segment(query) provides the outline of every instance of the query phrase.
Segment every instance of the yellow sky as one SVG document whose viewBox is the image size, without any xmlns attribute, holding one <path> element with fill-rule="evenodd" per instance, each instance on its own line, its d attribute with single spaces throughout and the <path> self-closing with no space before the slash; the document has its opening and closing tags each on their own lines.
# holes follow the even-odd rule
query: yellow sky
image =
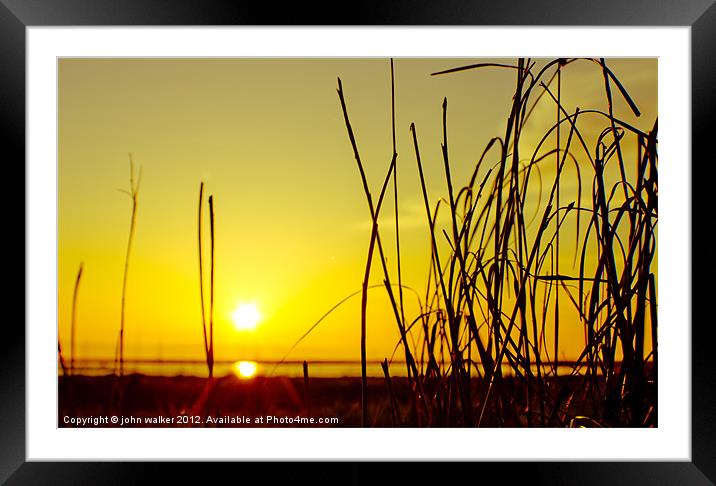
<svg viewBox="0 0 716 486">
<path fill-rule="evenodd" d="M 132 201 L 117 189 L 129 188 L 129 151 L 142 171 L 137 227 L 129 273 L 126 327 L 126 357 L 204 359 L 199 295 L 196 220 L 199 183 L 204 180 L 206 194 L 214 194 L 216 214 L 216 359 L 278 359 L 326 311 L 347 295 L 360 289 L 369 239 L 369 215 L 336 92 L 336 76 L 342 78 L 351 118 L 373 192 L 377 194 L 391 155 L 389 61 L 383 59 L 64 59 L 59 61 L 59 244 L 58 248 L 59 332 L 64 344 L 69 338 L 72 289 L 80 261 L 86 265 L 79 296 L 77 339 L 79 357 L 114 357 L 119 321 L 122 275 Z M 478 70 L 433 78 L 429 73 L 479 61 L 472 59 L 399 59 L 395 60 L 397 145 L 404 283 L 423 294 L 429 262 L 429 243 L 409 124 L 417 126 L 432 204 L 446 193 L 440 149 L 442 99 L 447 96 L 450 151 L 455 186 L 465 184 L 483 148 L 493 136 L 502 136 L 514 86 L 513 70 Z M 359 359 L 360 297 L 355 297 L 330 316 L 291 355 L 297 359 Z M 643 116 L 635 118 L 617 96 L 615 110 L 624 120 L 644 130 L 651 129 L 657 114 L 657 60 L 614 59 L 607 61 L 640 107 Z M 567 107 L 606 109 L 601 71 L 585 61 L 569 66 L 563 76 L 563 101 Z M 368 358 L 379 359 L 391 355 L 399 336 L 384 290 L 372 290 L 369 299 Z M 239 303 L 256 302 L 262 316 L 256 331 L 236 331 L 230 316 Z M 534 141 L 554 120 L 554 104 L 536 112 L 524 139 Z M 562 327 L 567 358 L 579 349 L 583 330 L 578 323 Z M 382 225 L 386 247 L 393 249 L 392 201 L 385 202 Z M 414 297 L 406 292 L 408 315 L 418 315 Z M 594 138 L 605 124 L 584 118 L 585 127 L 594 127 Z M 376 265 L 371 283 L 382 282 L 382 270 Z M 565 183 L 563 201 L 576 190 Z"/>
</svg>

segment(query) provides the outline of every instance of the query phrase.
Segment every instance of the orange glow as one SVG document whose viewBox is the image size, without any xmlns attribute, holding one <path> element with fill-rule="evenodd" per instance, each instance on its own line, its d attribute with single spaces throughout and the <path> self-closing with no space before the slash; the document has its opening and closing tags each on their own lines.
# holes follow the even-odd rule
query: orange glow
<svg viewBox="0 0 716 486">
<path fill-rule="evenodd" d="M 129 359 L 205 359 L 197 265 L 197 199 L 200 182 L 205 182 L 205 198 L 214 194 L 216 253 L 214 312 L 215 359 L 232 363 L 240 357 L 278 361 L 321 316 L 362 287 L 371 221 L 336 93 L 336 76 L 341 76 L 372 191 L 379 191 L 391 154 L 390 80 L 387 59 L 61 59 L 58 64 L 58 318 L 63 351 L 71 333 L 72 297 L 79 263 L 85 264 L 77 306 L 76 353 L 79 358 L 111 358 L 115 355 L 131 201 L 116 189 L 128 186 L 128 152 L 143 173 L 127 284 L 125 354 Z M 401 280 L 422 298 L 429 275 L 430 239 L 409 127 L 413 121 L 420 128 L 431 205 L 446 195 L 439 140 L 442 132 L 440 107 L 444 97 L 450 98 L 449 126 L 453 184 L 458 188 L 470 181 L 475 161 L 491 138 L 502 134 L 514 89 L 514 71 L 504 69 L 468 72 L 450 77 L 429 74 L 481 59 L 396 59 L 396 143 L 398 152 Z M 291 359 L 352 360 L 360 358 L 360 294 L 341 303 L 291 354 Z M 649 131 L 657 114 L 657 59 L 612 59 L 609 63 L 637 102 L 643 116 L 635 118 L 625 106 L 618 106 L 628 124 Z M 367 312 L 367 358 L 378 361 L 392 354 L 401 337 L 383 282 L 382 268 L 377 263 L 371 275 Z M 583 88 L 602 73 L 589 63 L 576 63 L 563 75 L 561 97 L 566 107 L 603 107 L 604 93 Z M 575 359 L 583 349 L 584 325 L 562 289 L 559 333 L 560 359 Z M 537 106 L 522 137 L 525 159 L 555 118 L 553 106 L 545 102 Z M 391 278 L 397 282 L 392 195 L 381 212 L 380 228 Z M 579 272 L 573 266 L 574 226 L 564 225 L 561 236 L 564 258 L 559 271 L 569 275 Z M 526 194 L 529 216 L 542 210 L 554 164 L 540 168 L 545 190 Z M 424 310 L 415 293 L 404 290 L 405 318 L 410 322 Z M 577 185 L 562 184 L 561 205 L 577 200 Z M 204 262 L 209 260 L 209 214 L 204 213 Z M 599 133 L 598 117 L 585 115 L 586 133 Z M 553 331 L 544 332 L 544 347 L 553 349 Z M 209 293 L 205 286 L 205 312 L 209 311 Z M 497 162 L 490 152 L 485 168 Z M 586 181 L 582 201 L 588 200 Z M 515 60 L 490 60 L 510 64 Z"/>
</svg>

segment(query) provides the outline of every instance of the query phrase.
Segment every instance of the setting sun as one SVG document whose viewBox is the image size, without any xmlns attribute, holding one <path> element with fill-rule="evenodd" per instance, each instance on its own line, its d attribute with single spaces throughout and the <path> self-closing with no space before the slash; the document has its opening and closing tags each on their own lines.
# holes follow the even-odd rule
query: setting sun
<svg viewBox="0 0 716 486">
<path fill-rule="evenodd" d="M 232 314 L 232 319 L 237 330 L 254 330 L 261 318 L 257 305 L 254 303 L 245 303 L 243 304 L 239 304 Z"/>
</svg>

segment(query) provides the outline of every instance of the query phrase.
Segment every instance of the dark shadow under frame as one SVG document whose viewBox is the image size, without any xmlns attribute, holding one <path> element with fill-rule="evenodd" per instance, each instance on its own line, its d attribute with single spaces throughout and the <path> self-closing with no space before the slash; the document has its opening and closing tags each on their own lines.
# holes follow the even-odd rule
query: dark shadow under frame
<svg viewBox="0 0 716 486">
<path fill-rule="evenodd" d="M 698 213 L 709 207 L 712 191 L 703 169 L 713 165 L 714 152 L 710 145 L 716 126 L 716 5 L 713 0 L 680 1 L 618 0 L 517 0 L 487 5 L 471 0 L 423 0 L 377 1 L 355 6 L 324 2 L 248 2 L 241 0 L 145 0 L 0 0 L 0 115 L 4 170 L 25 168 L 25 28 L 29 26 L 130 25 L 436 25 L 691 26 L 692 108 L 692 221 L 700 221 Z M 692 274 L 692 463 L 523 463 L 509 466 L 509 480 L 529 483 L 568 484 L 716 484 L 716 384 L 711 346 L 716 334 L 706 306 L 713 286 L 699 278 L 709 274 L 714 262 L 708 260 L 711 249 L 703 235 L 704 228 L 692 226 L 691 254 L 700 260 L 700 272 Z M 152 479 L 142 471 L 148 466 L 140 463 L 25 463 L 25 331 L 17 320 L 4 315 L 0 345 L 0 481 L 10 484 L 80 484 L 131 483 Z M 333 471 L 317 473 L 305 465 L 294 464 L 283 468 L 271 467 L 271 479 L 278 482 L 333 477 Z M 375 480 L 376 475 L 361 463 L 337 469 L 341 483 L 361 483 Z M 153 466 L 165 482 L 190 479 L 188 464 L 164 463 Z M 444 474 L 441 466 L 391 468 L 403 482 L 417 472 L 423 481 L 431 471 Z M 11 209 L 19 198 L 13 198 L 5 217 L 18 219 L 5 228 L 25 227 L 25 214 Z M 504 463 L 482 463 L 479 477 L 505 473 Z M 236 464 L 211 465 L 214 473 L 237 479 Z M 474 477 L 474 465 L 451 466 L 450 474 L 468 473 Z M 266 474 L 266 465 L 240 465 L 259 474 Z M 7 175 L 5 184 L 17 186 L 17 179 Z M 20 292 L 20 283 L 12 282 L 13 292 Z M 24 170 L 17 175 L 25 181 Z M 23 255 L 27 244 L 23 235 Z M 697 166 L 699 177 L 693 177 Z M 699 231 L 703 238 L 693 237 Z"/>
</svg>

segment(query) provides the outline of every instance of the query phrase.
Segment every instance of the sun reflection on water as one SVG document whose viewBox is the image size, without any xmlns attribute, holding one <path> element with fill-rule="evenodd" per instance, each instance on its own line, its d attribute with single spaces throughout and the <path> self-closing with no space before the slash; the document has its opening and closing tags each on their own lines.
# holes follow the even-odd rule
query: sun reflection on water
<svg viewBox="0 0 716 486">
<path fill-rule="evenodd" d="M 257 363 L 252 361 L 239 361 L 234 364 L 234 374 L 241 379 L 249 379 L 255 376 L 258 368 Z"/>
</svg>

